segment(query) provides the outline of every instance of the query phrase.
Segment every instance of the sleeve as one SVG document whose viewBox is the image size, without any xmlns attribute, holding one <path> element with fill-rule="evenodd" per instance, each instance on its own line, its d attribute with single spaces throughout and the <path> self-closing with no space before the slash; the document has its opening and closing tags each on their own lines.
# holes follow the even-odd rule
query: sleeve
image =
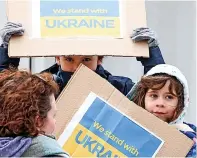
<svg viewBox="0 0 197 158">
<path fill-rule="evenodd" d="M 159 47 L 157 46 L 155 47 L 149 47 L 149 53 L 150 57 L 148 58 L 141 57 L 137 57 L 137 60 L 140 61 L 141 61 L 141 62 L 144 67 L 144 74 L 145 74 L 153 67 L 160 64 L 165 64 L 165 62 L 163 58 L 162 54 Z"/>
<path fill-rule="evenodd" d="M 112 75 L 107 78 L 107 79 L 109 83 L 110 83 L 117 89 L 126 96 L 131 89 L 133 87 L 134 83 L 130 78 L 118 76 L 112 76 Z"/>
<path fill-rule="evenodd" d="M 9 60 L 8 53 L 8 49 L 1 47 L 0 48 L 0 72 L 5 69 L 7 69 L 9 66 Z"/>
<path fill-rule="evenodd" d="M 8 49 L 6 48 L 0 47 L 0 72 L 5 69 L 8 69 L 10 65 L 11 66 L 17 68 L 19 66 L 20 58 L 9 58 L 8 53 Z"/>
<path fill-rule="evenodd" d="M 186 157 L 196 157 L 196 143 L 195 141 L 192 147 L 188 153 Z M 180 131 L 189 138 L 193 140 L 193 138 L 196 138 L 196 132 L 184 131 Z"/>
</svg>

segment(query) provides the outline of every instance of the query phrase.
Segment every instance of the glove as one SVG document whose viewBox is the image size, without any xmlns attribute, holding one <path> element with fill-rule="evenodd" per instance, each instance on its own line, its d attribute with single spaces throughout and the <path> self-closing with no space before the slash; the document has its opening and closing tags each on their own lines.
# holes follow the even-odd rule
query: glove
<svg viewBox="0 0 197 158">
<path fill-rule="evenodd" d="M 8 68 L 6 67 L 16 68 L 18 67 L 20 60 L 20 58 L 9 58 L 8 53 L 8 48 L 7 50 L 9 42 L 9 41 L 11 37 L 11 36 L 16 35 L 23 35 L 24 33 L 24 27 L 23 29 L 22 24 L 10 22 L 7 22 L 3 29 L 0 29 L 0 47 L 3 47 L 0 52 L 4 54 L 0 54 L 1 59 L 0 62 L 0 67 Z"/>
<path fill-rule="evenodd" d="M 158 38 L 157 40 L 156 33 L 154 31 L 149 28 L 145 28 L 141 27 L 143 28 L 138 28 L 134 30 L 131 36 L 131 38 L 133 41 L 134 42 L 144 41 L 148 40 L 148 43 L 149 47 L 155 47 L 159 45 Z"/>
<path fill-rule="evenodd" d="M 12 35 L 23 35 L 24 33 L 24 27 L 23 29 L 22 24 L 19 23 L 7 22 L 3 29 L 0 30 L 0 46 L 6 48 L 8 47 L 8 44 L 10 39 Z"/>
</svg>

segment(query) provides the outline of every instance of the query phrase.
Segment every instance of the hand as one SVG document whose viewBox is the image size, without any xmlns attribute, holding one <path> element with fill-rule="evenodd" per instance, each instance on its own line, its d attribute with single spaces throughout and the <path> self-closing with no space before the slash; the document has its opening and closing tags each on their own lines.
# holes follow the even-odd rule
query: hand
<svg viewBox="0 0 197 158">
<path fill-rule="evenodd" d="M 3 67 L 3 69 L 8 68 L 18 68 L 20 60 L 20 58 L 9 58 L 8 53 L 8 47 L 9 41 L 12 35 L 23 35 L 24 33 L 24 29 L 21 24 L 17 23 L 9 22 L 7 22 L 3 29 L 0 29 L 0 47 L 3 47 L 0 52 L 0 59 L 1 57 L 0 64 L 0 68 Z"/>
<path fill-rule="evenodd" d="M 8 46 L 9 41 L 12 35 L 23 35 L 24 33 L 24 27 L 23 29 L 22 24 L 19 23 L 7 22 L 3 29 L 0 30 L 0 46 L 5 47 L 3 48 L 7 48 Z"/>
<path fill-rule="evenodd" d="M 157 40 L 156 33 L 154 31 L 149 28 L 145 28 L 141 27 L 143 28 L 138 28 L 134 30 L 131 36 L 131 39 L 134 41 L 132 42 L 146 41 L 147 39 L 149 47 L 155 47 L 159 45 L 158 38 Z"/>
</svg>

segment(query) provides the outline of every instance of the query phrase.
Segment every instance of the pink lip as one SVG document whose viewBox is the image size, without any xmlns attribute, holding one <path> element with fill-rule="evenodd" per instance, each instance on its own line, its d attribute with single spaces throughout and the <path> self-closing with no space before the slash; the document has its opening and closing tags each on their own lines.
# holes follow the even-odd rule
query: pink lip
<svg viewBox="0 0 197 158">
<path fill-rule="evenodd" d="M 160 114 L 158 115 L 166 114 L 163 112 L 152 112 L 155 114 Z"/>
</svg>

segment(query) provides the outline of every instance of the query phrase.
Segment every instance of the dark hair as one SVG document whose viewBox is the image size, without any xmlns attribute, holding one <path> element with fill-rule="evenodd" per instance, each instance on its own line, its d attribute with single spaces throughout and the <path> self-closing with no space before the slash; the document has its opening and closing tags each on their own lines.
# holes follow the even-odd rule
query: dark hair
<svg viewBox="0 0 197 158">
<path fill-rule="evenodd" d="M 104 56 L 98 56 L 98 59 L 102 62 L 103 62 Z"/>
<path fill-rule="evenodd" d="M 132 101 L 143 108 L 145 108 L 145 96 L 148 90 L 150 89 L 157 90 L 162 89 L 165 85 L 167 81 L 170 81 L 169 90 L 170 93 L 175 96 L 178 97 L 178 105 L 176 110 L 177 114 L 175 118 L 173 119 L 176 119 L 182 111 L 184 107 L 184 90 L 183 86 L 177 78 L 173 76 L 171 76 L 167 74 L 163 74 L 159 73 L 161 74 L 155 74 L 151 76 L 142 77 L 142 78 L 138 85 L 137 86 L 134 96 L 131 99 Z M 173 91 L 174 89 L 176 94 L 173 93 Z M 159 86 L 154 86 L 157 85 Z M 172 119 L 171 121 L 173 121 Z"/>
<path fill-rule="evenodd" d="M 24 136 L 36 136 L 43 132 L 39 131 L 40 124 L 39 126 L 36 120 L 35 120 L 38 115 L 43 126 L 45 120 L 48 112 L 51 109 L 50 96 L 58 92 L 58 88 L 57 84 L 53 80 L 52 74 L 45 73 L 34 75 L 29 72 L 25 71 L 10 71 L 8 70 L 0 73 L 0 129 L 0 137 L 15 136 L 21 135 Z"/>
</svg>

